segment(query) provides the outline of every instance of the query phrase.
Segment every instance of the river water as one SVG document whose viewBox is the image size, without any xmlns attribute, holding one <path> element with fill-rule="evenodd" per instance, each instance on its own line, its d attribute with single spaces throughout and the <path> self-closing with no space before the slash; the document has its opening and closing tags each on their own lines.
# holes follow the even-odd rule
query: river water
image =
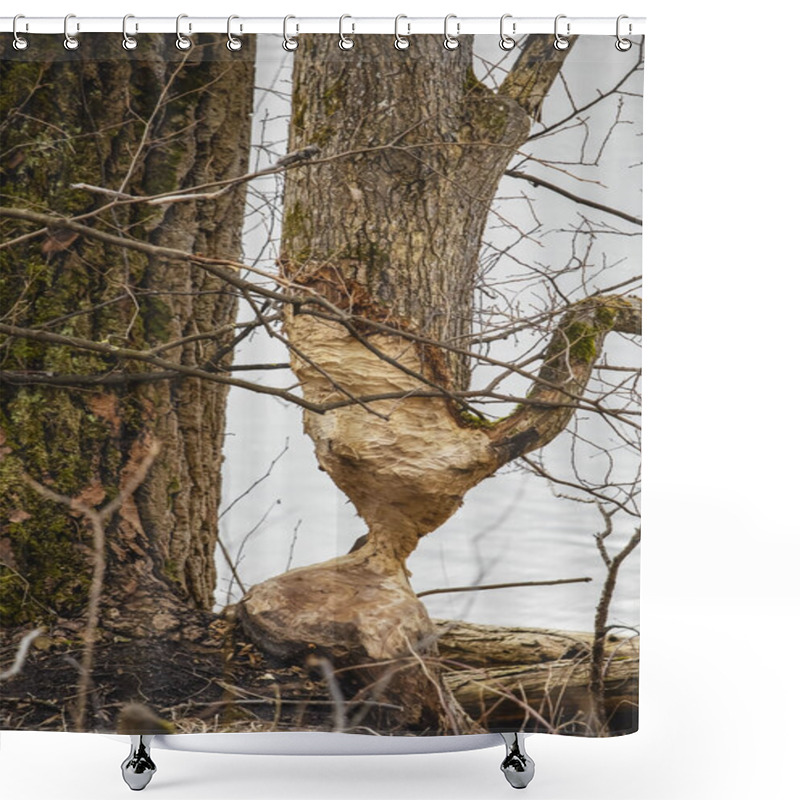
<svg viewBox="0 0 800 800">
<path fill-rule="evenodd" d="M 468 585 L 591 577 L 592 582 L 427 596 L 424 600 L 432 616 L 499 624 L 590 631 L 606 571 L 594 537 L 605 528 L 603 518 L 587 494 L 550 484 L 540 476 L 512 467 L 474 487 L 461 508 L 445 525 L 423 539 L 408 563 L 415 591 Z M 303 434 L 301 409 L 284 401 L 235 388 L 230 392 L 223 473 L 223 510 L 220 526 L 221 541 L 238 563 L 237 572 L 246 587 L 294 567 L 315 563 L 346 552 L 366 529 L 347 500 L 317 465 L 310 440 Z M 595 212 L 591 255 L 585 248 L 586 234 L 575 235 L 587 210 L 558 195 L 524 192 L 509 179 L 502 182 L 488 230 L 487 265 L 495 251 L 515 246 L 492 265 L 492 274 L 513 291 L 517 307 L 536 307 L 536 294 L 543 285 L 532 279 L 520 290 L 520 264 L 567 265 L 579 246 L 584 267 L 561 277 L 561 288 L 573 298 L 640 274 L 640 230 L 612 219 L 615 236 L 601 226 L 607 218 Z M 616 96 L 595 107 L 590 122 L 572 125 L 565 134 L 538 142 L 533 150 L 539 175 L 607 204 L 639 215 L 641 200 L 641 129 L 637 97 L 627 95 L 621 123 Z M 548 472 L 568 480 L 577 471 L 585 479 L 633 480 L 638 470 L 638 455 L 617 437 L 610 426 L 592 415 L 582 414 L 576 437 L 563 435 L 538 455 Z M 252 167 L 261 169 L 285 151 L 291 62 L 275 37 L 262 37 L 259 53 Z M 607 37 L 579 40 L 564 72 L 569 90 L 554 91 L 545 112 L 545 121 L 561 119 L 570 111 L 570 95 L 580 106 L 599 86 L 610 86 L 631 62 L 615 61 Z M 249 201 L 250 211 L 245 228 L 245 257 L 263 269 L 273 269 L 279 246 L 278 179 L 267 178 L 253 184 Z M 639 548 L 622 565 L 609 616 L 609 624 L 638 627 Z M 237 348 L 237 364 L 288 361 L 278 342 L 258 333 Z M 626 338 L 612 335 L 607 340 L 608 364 L 636 364 L 639 350 Z M 628 541 L 639 520 L 620 512 L 607 542 L 611 555 Z M 218 603 L 234 602 L 241 594 L 220 554 Z M 493 345 L 492 357 L 512 358 L 535 344 L 525 335 Z M 294 385 L 292 375 L 281 370 L 243 373 L 248 380 L 285 387 Z M 486 72 L 486 59 L 498 59 L 496 37 L 486 37 L 477 43 L 476 73 Z M 575 151 L 601 153 L 604 172 L 589 164 L 554 165 Z M 508 391 L 525 392 L 523 387 L 510 381 Z M 477 369 L 474 382 L 485 377 Z"/>
</svg>

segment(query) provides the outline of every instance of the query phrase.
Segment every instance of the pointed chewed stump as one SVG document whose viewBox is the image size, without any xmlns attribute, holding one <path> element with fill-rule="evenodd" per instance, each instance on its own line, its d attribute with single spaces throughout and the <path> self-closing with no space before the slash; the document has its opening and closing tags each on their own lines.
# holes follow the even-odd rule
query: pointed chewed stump
<svg viewBox="0 0 800 800">
<path fill-rule="evenodd" d="M 535 767 L 533 761 L 525 751 L 523 735 L 518 733 L 501 733 L 506 746 L 506 756 L 500 767 L 510 785 L 516 789 L 525 789 L 534 776 Z"/>
<path fill-rule="evenodd" d="M 328 678 L 331 692 L 341 692 L 347 712 L 368 713 L 360 722 L 384 733 L 420 731 L 446 733 L 470 733 L 475 726 L 444 685 L 437 665 L 436 632 L 426 609 L 411 588 L 402 564 L 379 553 L 370 541 L 355 552 L 318 564 L 297 568 L 251 587 L 239 603 L 238 612 L 245 633 L 262 651 L 285 664 L 310 664 L 309 656 L 327 660 L 340 677 Z M 362 707 L 360 697 L 375 705 Z"/>
<path fill-rule="evenodd" d="M 135 791 L 140 791 L 147 786 L 156 770 L 156 766 L 150 755 L 150 745 L 154 737 L 153 735 L 131 735 L 131 751 L 121 766 L 123 778 L 128 786 Z"/>
</svg>

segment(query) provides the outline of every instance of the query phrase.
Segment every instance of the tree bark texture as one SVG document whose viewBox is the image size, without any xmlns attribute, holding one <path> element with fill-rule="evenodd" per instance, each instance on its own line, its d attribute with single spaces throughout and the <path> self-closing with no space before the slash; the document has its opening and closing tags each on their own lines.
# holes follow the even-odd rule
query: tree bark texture
<svg viewBox="0 0 800 800">
<path fill-rule="evenodd" d="M 295 55 L 289 151 L 319 147 L 316 162 L 286 175 L 281 264 L 285 277 L 300 289 L 318 294 L 347 316 L 347 321 L 288 307 L 284 321 L 293 365 L 307 399 L 319 403 L 355 396 L 435 388 L 450 392 L 469 387 L 468 337 L 472 334 L 473 295 L 481 242 L 491 202 L 510 158 L 523 142 L 564 57 L 542 37 L 529 37 L 519 61 L 521 71 L 497 93 L 480 84 L 473 73 L 471 40 L 454 51 L 444 50 L 438 37 L 418 36 L 412 53 L 397 52 L 390 37 L 362 36 L 354 50 L 342 53 L 334 36 L 307 36 Z M 408 697 L 416 697 L 415 707 L 438 709 L 443 719 L 452 714 L 438 665 L 433 624 L 409 584 L 404 562 L 423 535 L 439 527 L 460 506 L 464 493 L 502 464 L 487 431 L 469 425 L 454 398 L 410 396 L 303 416 L 320 464 L 353 503 L 370 528 L 366 544 L 345 556 L 273 579 L 250 589 L 239 608 L 244 626 L 264 648 L 293 648 L 296 642 L 326 642 L 328 656 L 351 663 L 428 657 L 427 667 L 404 669 L 404 682 L 387 695 L 403 705 Z M 414 712 L 406 705 L 406 725 L 417 726 Z M 299 586 L 314 586 L 311 594 L 297 591 Z M 444 719 L 444 729 L 460 730 Z M 347 652 L 335 653 L 335 641 Z"/>
<path fill-rule="evenodd" d="M 543 37 L 529 37 L 519 62 L 521 73 L 494 93 L 477 80 L 472 69 L 472 45 L 468 38 L 454 51 L 445 50 L 436 36 L 419 36 L 413 53 L 398 53 L 389 37 L 365 36 L 351 52 L 341 52 L 334 37 L 317 36 L 305 38 L 295 60 L 290 150 L 317 144 L 324 163 L 286 176 L 283 263 L 286 276 L 364 319 L 388 324 L 389 332 L 328 322 L 302 314 L 287 314 L 287 331 L 294 350 L 293 364 L 307 396 L 326 401 L 345 390 L 358 395 L 417 389 L 429 385 L 460 390 L 469 387 L 469 363 L 464 349 L 471 333 L 473 300 L 480 245 L 491 201 L 507 163 L 530 132 L 529 114 L 536 114 L 564 59 Z M 457 509 L 466 490 L 500 466 L 487 432 L 471 428 L 447 399 L 415 398 L 375 402 L 372 415 L 357 405 L 322 415 L 305 414 L 306 428 L 315 443 L 320 464 L 350 498 L 370 528 L 370 543 L 383 557 L 403 561 L 415 547 L 419 537 L 439 526 Z M 426 345 L 391 334 L 392 327 L 462 351 Z"/>
<path fill-rule="evenodd" d="M 295 54 L 289 151 L 320 148 L 314 161 L 286 174 L 281 265 L 285 277 L 296 289 L 312 293 L 337 308 L 327 313 L 308 303 L 287 307 L 284 322 L 293 366 L 307 400 L 320 404 L 361 396 L 396 395 L 303 416 L 320 465 L 352 502 L 369 527 L 366 543 L 344 556 L 271 579 L 250 589 L 239 607 L 243 625 L 263 648 L 293 649 L 301 642 L 328 642 L 328 656 L 348 659 L 346 652 L 333 653 L 334 641 L 359 659 L 408 660 L 410 651 L 428 656 L 427 668 L 409 672 L 402 691 L 433 707 L 446 706 L 434 626 L 409 584 L 405 563 L 421 537 L 439 527 L 459 508 L 467 491 L 509 461 L 553 439 L 567 425 L 608 332 L 619 328 L 618 321 L 638 318 L 638 306 L 623 298 L 598 298 L 565 310 L 528 403 L 496 424 L 470 415 L 455 394 L 469 388 L 473 303 L 481 242 L 493 197 L 510 159 L 525 141 L 565 57 L 546 36 L 527 36 L 516 63 L 497 91 L 489 90 L 474 75 L 472 41 L 466 36 L 454 52 L 444 49 L 438 36 L 415 36 L 413 50 L 399 54 L 389 36 L 361 36 L 352 51 L 341 52 L 336 36 L 305 36 Z M 417 396 L 434 388 L 440 396 Z M 292 614 L 301 624 L 288 627 Z"/>
<path fill-rule="evenodd" d="M 6 625 L 55 616 L 78 618 L 85 612 L 92 560 L 90 532 L 78 515 L 39 496 L 20 479 L 23 471 L 60 493 L 97 507 L 115 495 L 155 439 L 161 443 L 161 453 L 144 481 L 111 522 L 106 534 L 108 568 L 104 590 L 104 624 L 141 632 L 168 629 L 178 624 L 169 612 L 171 602 L 210 609 L 215 585 L 214 557 L 227 386 L 186 378 L 73 388 L 5 383 L 0 398 L 0 611 Z M 167 36 L 140 36 L 135 51 L 123 51 L 116 35 L 91 34 L 75 52 L 65 52 L 60 37 L 37 37 L 36 46 L 20 54 L 4 42 L 0 159 L 4 204 L 86 220 L 100 229 L 156 245 L 238 259 L 245 193 L 241 188 L 209 201 L 157 205 L 131 204 L 70 186 L 79 182 L 135 195 L 150 195 L 237 176 L 247 172 L 254 66 L 246 51 L 231 55 L 218 37 L 196 37 L 191 51 L 181 54 Z M 34 236 L 37 226 L 7 218 L 2 221 L 3 240 L 17 242 L 0 253 L 0 306 L 6 323 L 142 350 L 234 323 L 237 300 L 221 280 L 189 266 L 109 244 L 56 227 Z M 138 370 L 136 364 L 63 346 L 7 336 L 0 340 L 0 362 L 5 369 L 41 375 L 108 373 L 119 375 Z M 175 362 L 202 366 L 231 335 L 182 343 L 168 352 Z"/>
<path fill-rule="evenodd" d="M 594 637 L 591 633 L 487 625 L 449 620 L 434 620 L 439 653 L 449 669 L 444 673 L 444 682 L 464 709 L 472 718 L 491 730 L 555 730 L 564 734 L 620 735 L 638 729 L 638 707 L 632 699 L 638 696 L 639 672 L 639 637 L 625 637 L 609 634 L 604 638 L 600 662 L 604 684 L 603 699 L 605 723 L 597 726 L 590 676 Z"/>
</svg>

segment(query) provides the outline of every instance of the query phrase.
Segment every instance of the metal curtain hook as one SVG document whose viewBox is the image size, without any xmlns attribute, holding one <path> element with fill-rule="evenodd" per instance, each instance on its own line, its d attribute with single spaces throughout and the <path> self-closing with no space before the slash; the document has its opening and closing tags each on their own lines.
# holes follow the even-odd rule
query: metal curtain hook
<svg viewBox="0 0 800 800">
<path fill-rule="evenodd" d="M 76 50 L 79 45 L 79 41 L 69 33 L 68 27 L 70 19 L 76 18 L 76 14 L 67 14 L 64 19 L 64 47 L 68 50 Z M 79 24 L 76 22 L 76 34 L 79 30 Z"/>
<path fill-rule="evenodd" d="M 296 50 L 298 46 L 298 42 L 296 38 L 289 35 L 288 28 L 289 20 L 294 20 L 297 18 L 291 15 L 287 15 L 284 19 L 283 32 L 284 41 L 283 42 L 283 48 L 287 51 L 292 51 Z M 295 24 L 295 30 L 299 33 L 299 28 Z"/>
<path fill-rule="evenodd" d="M 457 19 L 456 14 L 449 14 L 445 17 L 444 24 L 444 38 L 443 45 L 446 49 L 451 51 L 456 49 L 460 46 L 457 38 L 460 32 L 460 22 L 456 21 L 456 32 L 455 36 L 451 35 L 448 29 L 450 19 Z"/>
<path fill-rule="evenodd" d="M 560 19 L 565 19 L 567 15 L 560 14 L 555 17 L 554 28 L 554 48 L 561 51 L 566 50 L 569 46 L 569 41 L 560 35 L 558 28 Z M 567 21 L 566 30 L 567 37 L 570 33 L 570 23 Z"/>
<path fill-rule="evenodd" d="M 122 32 L 123 36 L 122 43 L 123 48 L 129 51 L 135 49 L 138 43 L 135 37 L 129 35 L 127 31 L 127 23 L 129 19 L 135 19 L 134 15 L 130 14 L 126 14 L 123 18 L 122 27 Z M 134 30 L 138 31 L 138 23 L 135 23 Z"/>
<path fill-rule="evenodd" d="M 617 18 L 616 29 L 616 33 L 617 41 L 615 42 L 615 46 L 619 51 L 624 52 L 630 49 L 632 45 L 631 40 L 621 37 L 621 21 L 624 19 L 630 19 L 625 15 L 621 15 Z M 628 26 L 628 35 L 632 35 L 632 25 L 629 21 Z"/>
<path fill-rule="evenodd" d="M 13 39 L 13 45 L 14 49 L 19 51 L 24 50 L 28 47 L 29 41 L 25 38 L 20 36 L 18 32 L 18 19 L 25 19 L 24 15 L 19 14 L 14 16 L 12 25 Z M 28 23 L 25 23 L 25 30 L 28 31 Z"/>
<path fill-rule="evenodd" d="M 352 19 L 351 15 L 345 14 L 339 18 L 339 38 L 340 36 L 339 45 L 340 49 L 345 50 L 349 50 L 353 48 L 354 44 L 354 40 L 345 36 L 343 31 L 344 19 Z M 351 25 L 351 31 L 355 32 L 355 26 L 353 22 Z"/>
<path fill-rule="evenodd" d="M 506 34 L 504 30 L 505 20 L 511 18 L 512 14 L 504 14 L 500 20 L 500 47 L 503 49 L 508 51 L 513 49 L 516 45 L 515 40 L 510 35 Z M 512 33 L 516 32 L 516 24 L 512 21 Z"/>
<path fill-rule="evenodd" d="M 228 16 L 227 27 L 227 33 L 228 39 L 226 47 L 233 52 L 241 49 L 243 44 L 242 40 L 232 35 L 231 27 L 233 19 L 239 19 L 239 17 L 235 15 Z M 240 33 L 242 30 L 242 26 L 240 25 Z"/>
<path fill-rule="evenodd" d="M 187 14 L 179 14 L 176 19 L 176 47 L 180 50 L 188 50 L 191 46 L 191 40 L 182 34 L 181 29 L 181 20 L 189 17 Z M 189 25 L 189 32 L 191 32 L 191 22 Z"/>
<path fill-rule="evenodd" d="M 395 19 L 395 41 L 394 45 L 397 50 L 406 50 L 410 45 L 410 40 L 407 38 L 410 33 L 410 24 L 407 23 L 407 32 L 406 36 L 402 36 L 399 32 L 399 21 L 402 19 L 407 19 L 407 15 L 398 15 Z"/>
</svg>

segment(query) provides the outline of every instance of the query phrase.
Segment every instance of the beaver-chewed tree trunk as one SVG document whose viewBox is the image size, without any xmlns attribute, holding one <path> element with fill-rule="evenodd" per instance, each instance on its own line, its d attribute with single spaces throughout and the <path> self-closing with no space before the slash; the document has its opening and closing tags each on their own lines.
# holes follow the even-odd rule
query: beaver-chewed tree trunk
<svg viewBox="0 0 800 800">
<path fill-rule="evenodd" d="M 84 617 L 93 569 L 92 531 L 79 514 L 37 494 L 23 479 L 23 472 L 59 493 L 98 508 L 117 494 L 157 439 L 161 452 L 139 488 L 108 524 L 101 625 L 132 636 L 179 629 L 181 608 L 210 609 L 213 602 L 221 456 L 227 387 L 217 383 L 145 372 L 139 363 L 12 335 L 1 337 L 0 366 L 9 377 L 0 396 L 0 607 L 5 626 Z M 73 54 L 64 50 L 61 37 L 41 37 L 26 53 L 16 53 L 6 41 L 1 66 L 3 204 L 64 217 L 81 216 L 100 231 L 161 247 L 238 259 L 245 195 L 241 188 L 209 201 L 158 205 L 113 203 L 109 195 L 71 186 L 79 183 L 132 195 L 152 195 L 239 176 L 247 172 L 253 85 L 253 58 L 230 53 L 217 37 L 197 37 L 191 52 L 181 54 L 165 36 L 142 36 L 135 52 L 122 51 L 116 35 L 91 34 Z M 222 281 L 194 267 L 57 228 L 37 233 L 39 225 L 3 218 L 2 240 L 17 242 L 0 253 L 0 317 L 10 325 L 147 351 L 170 341 L 194 337 L 168 350 L 175 363 L 204 365 L 234 332 L 203 339 L 202 334 L 234 324 L 237 301 Z"/>
<path fill-rule="evenodd" d="M 566 426 L 572 411 L 570 398 L 582 392 L 607 331 L 636 324 L 637 308 L 622 298 L 594 298 L 566 312 L 529 404 L 496 425 L 473 421 L 448 393 L 469 388 L 468 352 L 479 249 L 491 202 L 511 156 L 525 140 L 565 57 L 546 37 L 529 36 L 516 63 L 497 92 L 486 88 L 473 74 L 471 42 L 466 37 L 456 51 L 444 50 L 438 37 L 417 36 L 412 52 L 398 54 L 390 37 L 362 36 L 353 51 L 341 52 L 336 36 L 307 36 L 295 56 L 289 149 L 319 146 L 321 162 L 287 174 L 281 267 L 288 281 L 340 309 L 305 303 L 286 309 L 285 324 L 294 369 L 307 399 L 320 403 L 387 394 L 393 397 L 305 415 L 305 429 L 313 440 L 319 464 L 350 499 L 370 529 L 365 545 L 340 558 L 290 572 L 252 588 L 240 606 L 244 623 L 265 648 L 279 651 L 309 644 L 328 653 L 341 668 L 395 659 L 404 666 L 381 685 L 382 698 L 403 706 L 397 725 L 419 730 L 424 709 L 439 709 L 441 728 L 453 724 L 434 664 L 414 669 L 413 660 L 436 654 L 435 634 L 427 613 L 409 585 L 405 562 L 422 536 L 436 529 L 458 509 L 466 492 L 508 461 L 549 441 Z M 434 388 L 445 391 L 438 397 L 412 395 Z"/>
</svg>

